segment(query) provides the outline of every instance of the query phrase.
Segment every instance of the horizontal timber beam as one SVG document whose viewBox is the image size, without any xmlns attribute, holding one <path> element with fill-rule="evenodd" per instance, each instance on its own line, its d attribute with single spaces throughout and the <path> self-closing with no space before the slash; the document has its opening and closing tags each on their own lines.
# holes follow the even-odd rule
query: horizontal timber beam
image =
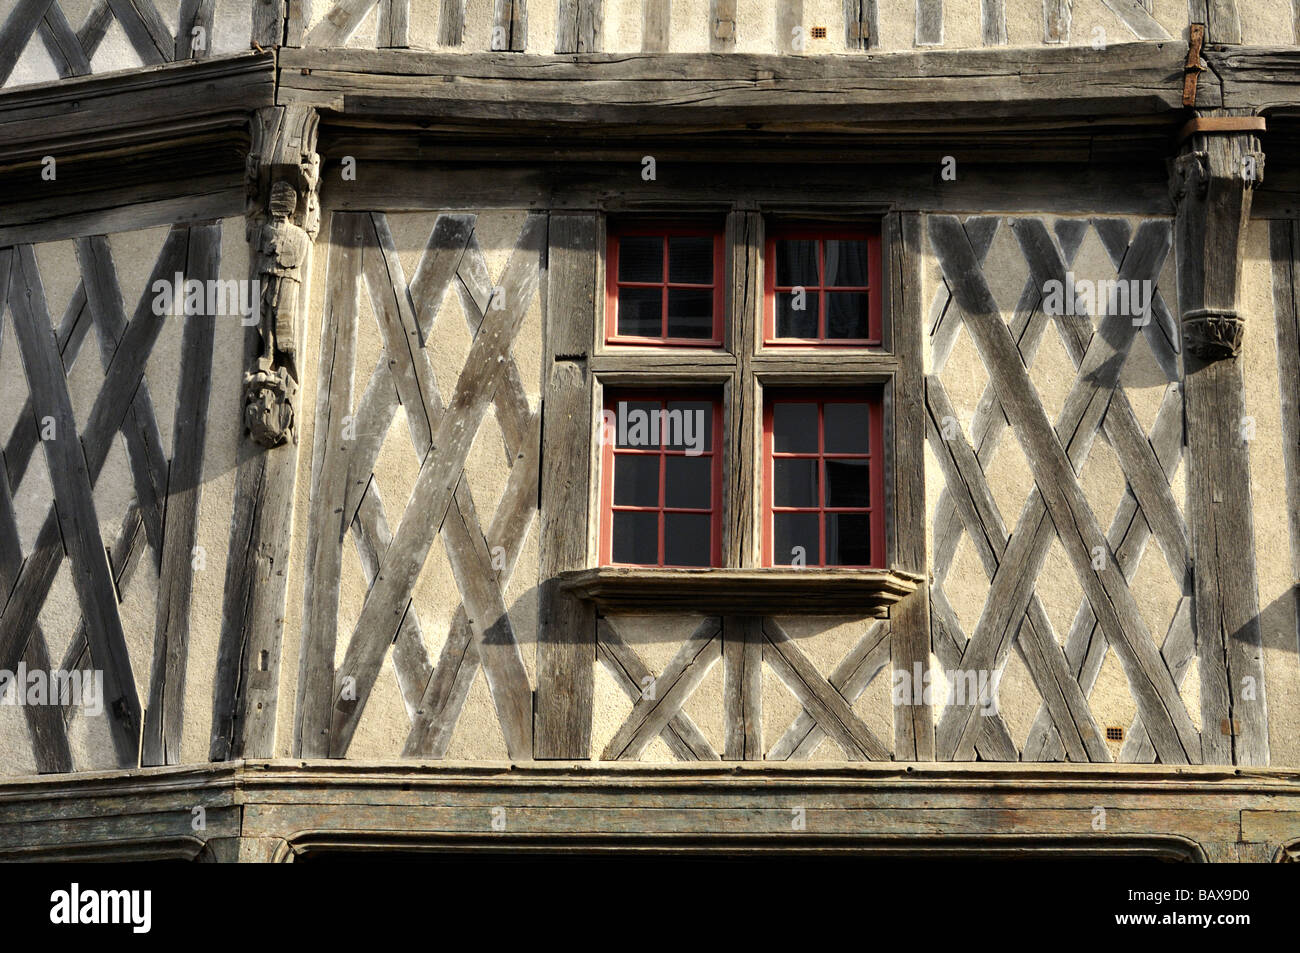
<svg viewBox="0 0 1300 953">
<path fill-rule="evenodd" d="M 0 783 L 0 859 L 290 859 L 312 851 L 495 849 L 781 852 L 978 855 L 1118 853 L 1179 860 L 1269 860 L 1300 840 L 1300 775 L 1288 770 L 1134 765 L 884 763 L 876 765 L 593 765 L 581 762 L 490 764 L 276 760 L 248 761 L 79 775 L 46 775 Z M 509 805 L 506 832 L 492 830 L 493 807 Z M 805 830 L 791 832 L 790 805 L 806 809 Z M 194 831 L 190 824 L 197 805 L 206 811 L 206 831 Z M 1106 808 L 1105 830 L 1092 828 L 1097 805 Z"/>
</svg>

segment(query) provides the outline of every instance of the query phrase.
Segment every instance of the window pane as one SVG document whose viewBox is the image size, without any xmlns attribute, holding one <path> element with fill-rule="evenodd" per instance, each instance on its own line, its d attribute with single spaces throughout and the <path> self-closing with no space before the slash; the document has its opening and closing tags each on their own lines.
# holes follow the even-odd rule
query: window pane
<svg viewBox="0 0 1300 953">
<path fill-rule="evenodd" d="M 666 436 L 668 449 L 707 453 L 712 450 L 712 433 L 713 405 L 706 401 L 667 401 L 667 407 L 669 414 L 669 432 Z"/>
<path fill-rule="evenodd" d="M 712 502 L 712 458 L 705 456 L 669 456 L 665 458 L 666 475 L 665 480 L 665 506 L 697 509 L 710 509 Z"/>
<path fill-rule="evenodd" d="M 772 561 L 774 565 L 819 565 L 818 513 L 775 513 Z"/>
<path fill-rule="evenodd" d="M 614 511 L 612 521 L 612 558 L 614 562 L 647 565 L 658 565 L 658 514 L 654 512 L 640 512 Z"/>
<path fill-rule="evenodd" d="M 659 449 L 659 417 L 661 406 L 658 401 L 617 401 L 614 406 L 616 427 L 615 444 L 616 448 Z"/>
<path fill-rule="evenodd" d="M 682 566 L 709 566 L 711 562 L 711 515 L 665 513 L 665 565 Z"/>
<path fill-rule="evenodd" d="M 799 295 L 793 292 L 775 292 L 775 338 L 799 338 L 814 339 L 818 337 L 818 331 L 820 300 L 818 291 L 814 289 Z"/>
<path fill-rule="evenodd" d="M 619 239 L 618 254 L 619 259 L 618 280 L 625 282 L 662 282 L 664 277 L 663 270 L 663 238 L 658 236 L 626 236 Z"/>
<path fill-rule="evenodd" d="M 869 295 L 864 292 L 827 292 L 827 339 L 866 339 L 870 338 L 869 327 Z"/>
<path fill-rule="evenodd" d="M 826 507 L 870 507 L 869 474 L 868 463 L 864 460 L 826 459 L 825 464 L 826 492 Z"/>
<path fill-rule="evenodd" d="M 773 450 L 779 453 L 816 453 L 818 449 L 817 422 L 817 405 L 813 403 L 776 402 L 773 409 Z"/>
<path fill-rule="evenodd" d="M 869 405 L 865 403 L 827 402 L 824 407 L 825 453 L 868 453 L 870 449 L 869 442 Z"/>
<path fill-rule="evenodd" d="M 669 292 L 668 327 L 668 336 L 675 338 L 693 338 L 710 339 L 713 334 L 713 313 L 714 297 L 711 289 L 687 289 L 671 288 Z"/>
<path fill-rule="evenodd" d="M 865 566 L 871 564 L 870 533 L 870 517 L 866 514 L 839 514 L 827 513 L 827 565 L 856 566 Z"/>
<path fill-rule="evenodd" d="M 613 497 L 615 505 L 657 507 L 659 503 L 659 454 L 615 454 L 614 464 L 615 468 L 613 492 Z"/>
<path fill-rule="evenodd" d="M 783 287 L 798 286 L 810 286 L 815 287 L 819 286 L 818 263 L 818 242 L 813 239 L 800 239 L 798 240 L 779 240 L 775 241 L 776 265 L 775 285 Z"/>
<path fill-rule="evenodd" d="M 618 309 L 617 334 L 626 336 L 662 337 L 662 298 L 663 290 L 659 288 L 620 288 L 618 295 Z"/>
<path fill-rule="evenodd" d="M 827 240 L 825 246 L 826 286 L 864 286 L 868 285 L 867 242 L 863 240 Z"/>
<path fill-rule="evenodd" d="M 699 284 L 713 284 L 713 239 L 709 237 L 669 237 L 669 280 L 674 283 Z"/>
<path fill-rule="evenodd" d="M 816 479 L 817 459 L 777 458 L 773 460 L 773 485 L 772 504 L 779 507 L 816 507 L 818 503 L 818 491 Z"/>
</svg>

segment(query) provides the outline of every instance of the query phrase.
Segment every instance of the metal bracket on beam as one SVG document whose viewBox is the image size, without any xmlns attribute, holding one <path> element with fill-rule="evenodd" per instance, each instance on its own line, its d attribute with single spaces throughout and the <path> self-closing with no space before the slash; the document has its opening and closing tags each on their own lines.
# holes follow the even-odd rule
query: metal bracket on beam
<svg viewBox="0 0 1300 953">
<path fill-rule="evenodd" d="M 1180 145 L 1193 135 L 1250 133 L 1256 134 L 1266 132 L 1266 121 L 1264 116 L 1201 116 L 1189 120 L 1181 129 L 1177 138 L 1177 144 Z"/>
<path fill-rule="evenodd" d="M 1202 65 L 1200 54 L 1204 43 L 1205 35 L 1205 25 L 1200 23 L 1192 23 L 1189 27 L 1189 47 L 1184 69 L 1184 80 L 1182 104 L 1187 107 L 1194 107 L 1196 102 L 1197 88 L 1199 73 L 1205 71 L 1206 67 Z"/>
</svg>

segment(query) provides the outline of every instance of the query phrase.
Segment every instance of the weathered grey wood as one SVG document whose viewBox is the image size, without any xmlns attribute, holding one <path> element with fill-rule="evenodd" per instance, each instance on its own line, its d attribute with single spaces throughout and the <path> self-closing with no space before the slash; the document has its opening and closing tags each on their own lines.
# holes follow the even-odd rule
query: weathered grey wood
<svg viewBox="0 0 1300 953">
<path fill-rule="evenodd" d="M 883 743 L 858 719 L 845 699 L 817 671 L 814 665 L 795 644 L 773 618 L 766 617 L 761 627 L 767 643 L 764 649 L 764 658 L 818 724 L 840 746 L 848 760 L 889 760 L 890 753 Z"/>
<path fill-rule="evenodd" d="M 465 0 L 441 0 L 439 18 L 438 44 L 444 46 L 460 46 L 463 42 L 465 11 Z"/>
<path fill-rule="evenodd" d="M 287 4 L 272 0 L 253 0 L 253 21 L 251 33 L 251 41 L 265 48 L 281 45 L 284 38 L 286 11 Z"/>
<path fill-rule="evenodd" d="M 738 30 L 737 15 L 737 0 L 710 0 L 709 29 L 710 51 L 714 53 L 729 53 L 735 49 Z"/>
<path fill-rule="evenodd" d="M 205 59 L 210 56 L 214 38 L 213 33 L 214 11 L 215 0 L 182 0 L 180 11 L 173 60 L 194 59 Z M 195 28 L 202 28 L 202 46 L 197 46 L 198 40 L 194 33 Z M 257 8 L 258 4 L 254 2 L 254 17 L 258 16 Z"/>
<path fill-rule="evenodd" d="M 426 757 L 436 759 L 445 757 L 460 713 L 479 668 L 477 649 L 464 607 L 460 606 L 456 613 L 431 678 L 424 690 L 403 750 L 403 757 Z"/>
<path fill-rule="evenodd" d="M 108 0 L 109 6 L 136 53 L 146 65 L 160 64 L 172 60 L 174 50 L 174 39 L 151 0 Z"/>
<path fill-rule="evenodd" d="M 1205 0 L 1208 15 L 1205 21 L 1207 33 L 1206 39 L 1207 43 L 1220 44 L 1240 44 L 1242 40 L 1241 27 L 1236 0 Z"/>
<path fill-rule="evenodd" d="M 601 760 L 636 760 L 647 744 L 662 732 L 712 667 L 722 656 L 721 627 L 717 619 L 707 619 L 699 625 L 658 678 L 652 682 L 653 691 L 642 691 L 627 718 L 601 754 Z"/>
<path fill-rule="evenodd" d="M 301 42 L 303 47 L 341 47 L 356 30 L 363 19 L 375 5 L 376 0 L 324 0 L 332 5 L 329 13 L 307 31 Z M 304 15 L 302 22 L 305 28 L 308 19 Z M 291 9 L 289 22 L 293 23 L 293 13 Z"/>
<path fill-rule="evenodd" d="M 997 388 L 1004 411 L 1020 437 L 1045 508 L 1108 639 L 1120 659 L 1153 741 L 1165 763 L 1184 763 L 1198 756 L 1196 731 L 1112 556 L 1101 571 L 1091 569 L 1093 547 L 1109 548 L 1074 474 L 1073 467 L 1034 393 L 1025 368 L 1016 353 L 1014 342 L 973 260 L 973 253 L 956 219 L 938 215 L 930 221 L 931 240 L 937 247 L 945 276 L 966 317 L 966 325 Z M 1080 379 L 1066 402 L 1062 423 L 1091 414 L 1097 422 L 1070 443 L 1083 452 L 1090 441 L 1086 431 L 1100 424 L 1100 414 L 1087 409 L 1098 393 L 1113 391 L 1121 363 L 1102 334 L 1095 335 L 1080 369 Z M 1019 540 L 1031 534 L 1016 533 L 1012 536 L 1007 562 L 1016 565 L 1011 552 L 1020 548 Z M 986 613 L 1001 611 L 991 591 Z M 1121 344 L 1133 336 L 1119 328 L 1114 332 Z"/>
<path fill-rule="evenodd" d="M 936 655 L 946 672 L 960 668 L 963 655 L 969 642 L 961 631 L 961 627 L 955 613 L 941 588 L 935 587 L 931 594 L 931 611 L 932 643 Z M 981 760 L 990 761 L 1018 761 L 1020 755 L 1000 712 L 991 712 L 983 719 L 980 734 L 975 743 L 975 750 Z"/>
<path fill-rule="evenodd" d="M 39 25 L 39 32 L 46 49 L 62 77 L 85 75 L 90 72 L 89 59 L 59 4 L 51 3 Z"/>
<path fill-rule="evenodd" d="M 786 54 L 802 52 L 806 49 L 808 38 L 807 32 L 803 25 L 803 0 L 777 0 L 775 7 L 775 30 L 776 44 L 778 52 Z"/>
<path fill-rule="evenodd" d="M 597 650 L 600 661 L 634 703 L 641 699 L 656 680 L 639 656 L 623 640 L 609 619 L 601 617 L 598 621 Z M 664 727 L 659 736 L 679 759 L 687 761 L 719 761 L 719 756 L 686 713 L 679 709 Z"/>
<path fill-rule="evenodd" d="M 1182 686 L 1192 662 L 1196 656 L 1195 634 L 1193 626 L 1192 597 L 1184 597 L 1178 605 L 1162 646 L 1162 653 L 1178 686 Z M 1139 716 L 1135 717 L 1126 734 L 1120 754 L 1121 761 L 1150 763 L 1156 761 L 1156 754 Z"/>
<path fill-rule="evenodd" d="M 919 213 L 905 213 L 887 217 L 884 238 L 887 260 L 887 311 L 892 347 L 901 364 L 889 390 L 893 405 L 892 481 L 893 503 L 891 510 L 894 550 L 887 554 L 888 565 L 921 575 L 927 571 L 926 533 L 924 404 L 922 324 L 923 320 L 922 279 L 922 233 Z M 916 666 L 929 667 L 931 657 L 928 586 L 923 585 L 891 608 L 891 644 L 893 672 L 912 675 Z M 914 698 L 914 704 L 894 707 L 894 756 L 896 760 L 930 761 L 934 759 L 934 727 L 931 707 Z"/>
<path fill-rule="evenodd" d="M 494 51 L 523 52 L 527 46 L 527 13 L 526 0 L 495 0 L 491 40 L 489 48 Z"/>
<path fill-rule="evenodd" d="M 889 665 L 890 657 L 889 633 L 891 624 L 881 619 L 871 624 L 867 631 L 854 647 L 836 667 L 828 678 L 830 684 L 851 706 L 879 673 Z M 827 733 L 805 708 L 796 718 L 767 753 L 767 760 L 810 759 Z"/>
<path fill-rule="evenodd" d="M 131 406 L 123 432 L 126 441 L 137 506 L 154 556 L 153 561 L 156 570 L 162 567 L 163 537 L 163 506 L 167 497 L 168 463 L 165 458 L 147 381 L 143 380 L 131 400 Z M 77 252 L 88 304 L 99 342 L 101 365 L 107 371 L 127 324 L 121 291 L 107 239 L 102 235 L 77 241 Z M 152 289 L 146 288 L 143 295 L 152 302 Z"/>
<path fill-rule="evenodd" d="M 141 745 L 141 763 L 145 766 L 180 763 L 194 572 L 194 553 L 201 500 L 215 332 L 215 315 L 187 314 L 183 321 L 178 393 L 173 425 L 172 454 L 166 490 L 166 517 L 156 609 L 154 651 Z M 190 228 L 186 278 L 206 283 L 219 275 L 221 228 L 219 224 Z"/>
<path fill-rule="evenodd" d="M 1044 29 L 1043 42 L 1051 44 L 1068 44 L 1070 37 L 1071 17 L 1073 0 L 1043 0 L 1044 18 Z"/>
<path fill-rule="evenodd" d="M 763 759 L 762 709 L 762 618 L 755 616 L 727 616 L 722 619 L 723 654 L 725 659 L 724 688 L 725 759 L 735 761 Z"/>
<path fill-rule="evenodd" d="M 290 47 L 299 47 L 304 45 L 304 39 L 307 27 L 311 20 L 312 0 L 287 0 L 287 6 L 285 36 L 285 46 Z"/>
<path fill-rule="evenodd" d="M 1293 579 L 1300 580 L 1300 309 L 1297 305 L 1297 286 L 1300 282 L 1300 231 L 1295 221 L 1280 220 L 1270 222 L 1270 245 L 1273 268 L 1273 294 L 1274 298 L 1284 464 L 1286 476 L 1289 532 Z M 1295 607 L 1300 610 L 1300 587 L 1292 587 Z M 1297 646 L 1300 647 L 1300 611 L 1296 612 Z"/>
<path fill-rule="evenodd" d="M 409 0 L 380 0 L 378 9 L 377 30 L 377 47 L 382 48 L 405 48 L 409 46 L 408 37 Z"/>
<path fill-rule="evenodd" d="M 751 209 L 735 209 L 728 214 L 726 248 L 729 279 L 726 288 L 726 341 L 735 363 L 723 412 L 728 444 L 734 462 L 724 467 L 722 548 L 724 565 L 734 568 L 759 566 L 758 499 L 758 472 L 753 453 L 747 449 L 756 447 L 762 414 L 757 386 L 752 378 L 761 294 L 761 266 L 764 244 L 764 225 L 761 213 Z"/>
<path fill-rule="evenodd" d="M 1149 7 L 1138 0 L 1101 0 L 1109 9 L 1118 16 L 1138 39 L 1170 39 L 1169 34 L 1151 14 Z"/>
<path fill-rule="evenodd" d="M 643 0 L 642 35 L 642 52 L 667 52 L 670 47 L 672 0 Z"/>
<path fill-rule="evenodd" d="M 312 511 L 309 524 L 294 747 L 296 757 L 329 757 L 334 743 L 331 730 L 332 691 L 335 680 L 334 664 L 342 552 L 341 547 L 353 515 L 329 503 L 344 500 L 349 459 L 355 444 L 345 436 L 346 418 L 352 416 L 354 364 L 359 303 L 359 278 L 364 230 L 370 226 L 369 215 L 335 214 L 332 223 L 325 313 L 322 322 L 311 482 Z M 385 646 L 396 633 L 396 625 Z"/>
<path fill-rule="evenodd" d="M 77 31 L 77 36 L 88 60 L 93 57 L 113 20 L 113 15 L 107 0 L 96 0 L 82 25 Z"/>
<path fill-rule="evenodd" d="M 0 84 L 7 80 L 23 50 L 54 0 L 18 0 L 0 26 Z"/>
<path fill-rule="evenodd" d="M 534 758 L 584 759 L 589 757 L 596 633 L 594 608 L 560 589 L 555 577 L 559 572 L 584 567 L 587 559 L 593 417 L 591 383 L 586 361 L 594 340 L 598 224 L 595 213 L 552 214 L 549 239 L 544 356 L 543 430 L 545 437 L 540 492 L 539 610 Z"/>
<path fill-rule="evenodd" d="M 879 46 L 877 8 L 877 0 L 843 0 L 845 27 L 845 45 L 848 50 L 864 50 Z"/>
<path fill-rule="evenodd" d="M 87 622 L 87 636 L 93 658 L 104 674 L 104 706 L 120 765 L 135 766 L 139 753 L 140 707 L 107 556 L 101 540 L 92 487 L 99 468 L 91 463 L 92 456 L 77 437 L 76 421 L 54 330 L 50 323 L 34 252 L 30 246 L 21 246 L 14 257 L 9 302 L 35 415 L 55 420 L 57 437 L 43 442 L 51 482 L 58 505 L 54 510 L 56 525 L 72 565 L 72 581 Z M 8 605 L 0 623 L 6 644 L 18 641 L 9 630 L 12 617 Z M 84 436 L 95 433 L 97 421 L 93 412 Z M 10 596 L 10 604 L 20 597 L 21 579 Z M 63 552 L 48 561 L 55 572 Z M 47 553 L 55 542 L 47 541 Z"/>
<path fill-rule="evenodd" d="M 1195 574 L 1195 623 L 1200 681 L 1202 757 L 1206 763 L 1264 765 L 1269 758 L 1250 475 L 1250 449 L 1242 431 L 1247 412 L 1239 347 L 1243 322 L 1237 311 L 1244 247 L 1255 181 L 1243 177 L 1243 158 L 1254 155 L 1259 168 L 1264 167 L 1257 137 L 1244 134 L 1191 136 L 1173 165 L 1171 191 L 1175 194 L 1179 300 L 1183 336 L 1185 420 L 1188 450 L 1187 509 Z"/>
<path fill-rule="evenodd" d="M 603 39 L 603 0 L 560 0 L 556 24 L 556 53 L 592 53 L 601 51 Z"/>
<path fill-rule="evenodd" d="M 916 5 L 915 18 L 915 45 L 919 46 L 930 45 L 939 45 L 943 43 L 943 0 L 915 0 Z"/>
<path fill-rule="evenodd" d="M 1008 40 L 1005 8 L 1003 0 L 981 0 L 981 36 L 983 44 L 987 46 L 1008 44 Z"/>
<path fill-rule="evenodd" d="M 970 537 L 992 583 L 996 583 L 998 572 L 1017 572 L 1016 558 L 1024 558 L 1033 571 L 1021 570 L 1028 576 L 1037 577 L 1045 546 L 1039 541 L 1037 547 L 1012 547 L 975 453 L 960 433 L 949 437 L 943 433 L 943 421 L 957 416 L 938 377 L 930 376 L 926 381 L 930 445 L 945 475 Z M 1072 761 L 1108 761 L 1109 755 L 1082 689 L 1069 671 L 1043 607 L 1034 593 L 1025 603 L 1025 617 L 1016 634 L 1017 644 Z M 1007 643 L 998 651 L 995 671 L 1001 671 L 1011 644 Z M 963 657 L 964 670 L 984 671 Z M 1050 539 L 1041 521 L 1037 527 L 1040 538 Z M 992 587 L 989 596 L 990 602 L 999 595 Z M 970 754 L 960 746 L 953 755 Z M 1032 496 L 1028 510 L 1037 502 Z"/>
<path fill-rule="evenodd" d="M 388 646 L 396 635 L 428 552 L 447 512 L 473 438 L 502 377 L 504 361 L 538 284 L 538 265 L 545 240 L 546 224 L 543 216 L 528 216 L 502 282 L 503 309 L 491 309 L 470 349 L 453 395 L 432 441 L 440 452 L 426 455 L 414 485 L 408 505 L 379 571 L 375 585 L 369 590 L 342 663 L 335 674 L 330 735 L 333 745 L 345 747 L 356 727 Z M 355 685 L 355 697 L 346 697 L 345 687 Z"/>
</svg>

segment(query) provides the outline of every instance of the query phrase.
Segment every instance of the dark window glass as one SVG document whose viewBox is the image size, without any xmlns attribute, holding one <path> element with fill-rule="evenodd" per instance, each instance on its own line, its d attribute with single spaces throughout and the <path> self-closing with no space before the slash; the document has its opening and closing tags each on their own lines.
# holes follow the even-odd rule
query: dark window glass
<svg viewBox="0 0 1300 953">
<path fill-rule="evenodd" d="M 658 561 L 658 516 L 657 512 L 623 511 L 614 511 L 612 523 L 612 558 L 614 562 L 647 565 L 656 565 Z"/>
<path fill-rule="evenodd" d="M 663 288 L 621 287 L 618 294 L 618 334 L 626 336 L 649 337 L 662 337 L 663 318 L 662 313 Z"/>
<path fill-rule="evenodd" d="M 773 564 L 778 565 L 790 565 L 796 563 L 796 555 L 803 556 L 798 562 L 804 565 L 817 565 L 820 561 L 818 535 L 818 515 L 814 513 L 785 513 L 779 512 L 774 514 L 774 527 Z M 802 549 L 801 553 L 797 552 L 797 548 Z"/>
<path fill-rule="evenodd" d="M 660 444 L 660 413 L 662 406 L 658 401 L 618 401 L 614 406 L 616 430 L 616 448 L 658 449 Z"/>
<path fill-rule="evenodd" d="M 826 507 L 870 507 L 869 474 L 869 466 L 867 460 L 853 459 L 832 459 L 825 459 L 825 469 Z"/>
<path fill-rule="evenodd" d="M 707 340 L 713 336 L 713 319 L 714 295 L 712 289 L 693 289 L 672 288 L 668 290 L 668 338 L 697 338 Z"/>
<path fill-rule="evenodd" d="M 826 336 L 830 339 L 866 339 L 870 337 L 869 324 L 869 295 L 865 292 L 848 292 L 828 291 L 826 295 L 827 303 L 827 325 Z"/>
<path fill-rule="evenodd" d="M 871 560 L 871 550 L 870 517 L 866 514 L 828 513 L 826 530 L 827 556 L 826 563 L 830 565 L 845 566 L 860 566 L 869 564 Z"/>
<path fill-rule="evenodd" d="M 618 278 L 619 282 L 645 282 L 662 283 L 664 277 L 663 264 L 663 238 L 659 236 L 624 236 L 619 239 L 619 256 Z"/>
<path fill-rule="evenodd" d="M 707 402 L 697 401 L 667 401 L 667 408 L 670 421 L 679 420 L 680 424 L 672 423 L 666 436 L 666 447 L 671 450 L 698 451 L 707 452 L 712 451 L 712 425 L 713 405 Z"/>
<path fill-rule="evenodd" d="M 827 402 L 824 406 L 825 453 L 866 453 L 870 452 L 869 437 L 869 405 L 865 403 Z"/>
<path fill-rule="evenodd" d="M 665 565 L 676 566 L 708 566 L 711 562 L 711 516 L 707 514 L 688 514 L 669 512 L 664 514 L 665 524 L 664 536 L 665 550 Z"/>
<path fill-rule="evenodd" d="M 615 505 L 630 506 L 658 507 L 659 502 L 659 454 L 619 454 L 615 456 L 614 499 Z"/>
<path fill-rule="evenodd" d="M 713 259 L 714 241 L 709 237 L 669 237 L 669 282 L 676 284 L 690 284 L 713 285 L 714 265 Z"/>
<path fill-rule="evenodd" d="M 666 507 L 709 510 L 711 506 L 712 489 L 711 485 L 712 461 L 710 456 L 686 456 L 669 454 L 665 458 L 665 503 Z"/>
<path fill-rule="evenodd" d="M 862 287 L 868 285 L 868 243 L 864 240 L 839 240 L 825 241 L 825 286 Z"/>
<path fill-rule="evenodd" d="M 818 269 L 818 242 L 814 239 L 786 239 L 776 241 L 776 285 L 781 287 L 804 286 L 818 287 L 820 283 Z"/>
<path fill-rule="evenodd" d="M 818 506 L 817 467 L 817 460 L 812 458 L 778 458 L 773 460 L 773 489 L 772 504 L 781 507 L 814 507 Z"/>
<path fill-rule="evenodd" d="M 814 289 L 800 293 L 781 291 L 775 292 L 775 320 L 777 337 L 816 339 L 818 335 L 818 330 L 820 311 L 820 299 L 818 291 Z"/>
<path fill-rule="evenodd" d="M 779 402 L 774 405 L 773 420 L 773 449 L 779 453 L 816 453 L 818 449 L 818 405 L 810 402 Z"/>
</svg>

